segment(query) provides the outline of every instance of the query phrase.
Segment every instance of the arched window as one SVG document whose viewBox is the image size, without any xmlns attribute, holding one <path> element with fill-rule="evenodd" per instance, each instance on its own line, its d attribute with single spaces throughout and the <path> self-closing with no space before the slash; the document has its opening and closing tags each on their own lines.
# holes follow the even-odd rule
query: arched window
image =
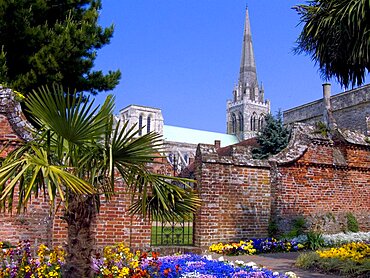
<svg viewBox="0 0 370 278">
<path fill-rule="evenodd" d="M 264 121 L 265 115 L 263 114 L 261 114 L 259 118 L 259 129 L 257 130 L 262 130 L 263 126 L 264 126 Z"/>
<path fill-rule="evenodd" d="M 139 117 L 139 133 L 138 133 L 140 137 L 142 134 L 143 121 L 143 117 L 141 114 Z"/>
<path fill-rule="evenodd" d="M 235 114 L 232 114 L 232 133 L 234 134 L 236 133 L 237 123 L 236 117 Z"/>
<path fill-rule="evenodd" d="M 148 134 L 151 130 L 151 118 L 149 115 L 147 118 L 147 132 Z"/>
<path fill-rule="evenodd" d="M 184 160 L 187 165 L 188 163 L 188 157 L 189 159 L 188 154 L 185 154 L 184 156 Z"/>
<path fill-rule="evenodd" d="M 250 120 L 251 130 L 252 131 L 256 131 L 257 125 L 256 127 L 257 117 L 256 113 L 253 113 Z"/>
<path fill-rule="evenodd" d="M 244 118 L 242 113 L 240 111 L 239 113 L 239 131 L 242 131 L 240 132 L 244 131 Z"/>
</svg>

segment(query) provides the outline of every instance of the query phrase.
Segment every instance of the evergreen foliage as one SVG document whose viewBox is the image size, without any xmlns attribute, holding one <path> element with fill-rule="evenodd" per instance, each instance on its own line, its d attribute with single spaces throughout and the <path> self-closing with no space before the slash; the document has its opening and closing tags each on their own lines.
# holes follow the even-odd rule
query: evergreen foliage
<svg viewBox="0 0 370 278">
<path fill-rule="evenodd" d="M 359 225 L 357 220 L 355 216 L 350 212 L 349 211 L 346 215 L 347 221 L 347 227 L 350 232 L 359 232 Z"/>
<path fill-rule="evenodd" d="M 322 75 L 327 79 L 336 77 L 341 84 L 346 87 L 363 84 L 370 69 L 370 42 L 369 38 L 370 26 L 370 2 L 367 0 L 358 0 L 354 1 L 342 0 L 309 0 L 306 5 L 299 5 L 294 7 L 300 16 L 303 29 L 298 39 L 298 45 L 295 52 L 308 54 L 314 62 L 319 65 Z"/>
<path fill-rule="evenodd" d="M 283 124 L 281 111 L 279 111 L 275 117 L 271 114 L 266 115 L 265 120 L 265 124 L 260 132 L 257 136 L 257 141 L 260 147 L 253 149 L 252 153 L 254 159 L 265 159 L 270 156 L 278 153 L 286 147 L 289 141 L 290 136 L 290 132 Z"/>
<path fill-rule="evenodd" d="M 113 25 L 106 28 L 101 27 L 98 23 L 99 12 L 101 8 L 101 0 L 0 0 L 0 82 L 27 95 L 33 90 L 47 84 L 58 83 L 67 88 L 71 86 L 79 92 L 89 92 L 95 95 L 99 92 L 113 89 L 118 83 L 121 74 L 119 70 L 115 71 L 109 71 L 107 75 L 100 71 L 92 70 L 98 49 L 109 43 L 113 33 Z"/>
</svg>

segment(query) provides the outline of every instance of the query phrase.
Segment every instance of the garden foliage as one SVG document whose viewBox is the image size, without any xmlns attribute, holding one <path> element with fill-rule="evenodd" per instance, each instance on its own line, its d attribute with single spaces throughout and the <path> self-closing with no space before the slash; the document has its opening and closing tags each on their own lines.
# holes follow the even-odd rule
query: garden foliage
<svg viewBox="0 0 370 278">
<path fill-rule="evenodd" d="M 330 272 L 346 276 L 347 277 L 369 277 L 370 273 L 370 245 L 367 243 L 359 243 L 354 242 L 346 244 L 339 247 L 302 254 L 297 258 L 296 265 L 299 267 L 307 269 L 320 269 L 325 272 Z"/>
<path fill-rule="evenodd" d="M 347 222 L 347 227 L 350 232 L 354 232 L 355 233 L 359 231 L 359 227 L 358 222 L 355 216 L 350 212 L 346 214 Z"/>
<path fill-rule="evenodd" d="M 110 71 L 106 74 L 99 70 L 93 70 L 95 60 L 97 56 L 97 51 L 110 42 L 113 34 L 113 25 L 105 28 L 99 25 L 98 21 L 102 6 L 100 0 L 40 0 L 36 1 L 24 0 L 1 0 L 0 5 L 0 82 L 5 83 L 12 88 L 21 91 L 26 95 L 41 86 L 47 84 L 58 83 L 67 88 L 71 86 L 79 92 L 89 92 L 93 94 L 113 89 L 118 83 L 121 74 L 120 71 Z"/>
<path fill-rule="evenodd" d="M 289 141 L 290 135 L 290 131 L 283 125 L 282 114 L 280 110 L 275 117 L 271 114 L 267 114 L 265 118 L 265 124 L 262 129 L 257 136 L 257 140 L 259 147 L 252 150 L 253 158 L 258 159 L 265 159 L 272 155 L 276 154 L 283 150 L 287 145 Z"/>
<path fill-rule="evenodd" d="M 300 16 L 300 20 L 303 25 L 302 31 L 298 38 L 296 52 L 308 54 L 314 62 L 317 63 L 323 76 L 327 79 L 334 77 L 345 87 L 360 85 L 365 82 L 365 77 L 368 73 L 370 69 L 370 42 L 368 35 L 370 31 L 370 25 L 369 0 L 363 0 L 352 1 L 344 0 L 310 0 L 305 4 L 296 6 L 295 8 Z"/>
</svg>

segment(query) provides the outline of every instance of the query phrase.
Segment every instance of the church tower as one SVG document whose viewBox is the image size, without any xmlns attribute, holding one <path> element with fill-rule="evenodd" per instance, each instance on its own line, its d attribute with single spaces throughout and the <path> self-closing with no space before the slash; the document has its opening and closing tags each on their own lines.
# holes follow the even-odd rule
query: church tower
<svg viewBox="0 0 370 278">
<path fill-rule="evenodd" d="M 264 91 L 262 83 L 260 87 L 257 80 L 257 75 L 253 49 L 251 32 L 248 9 L 247 7 L 246 11 L 241 60 L 240 71 L 238 83 L 234 88 L 233 93 L 233 99 L 227 101 L 227 133 L 230 134 L 236 135 L 240 141 L 256 136 L 258 131 L 261 129 L 264 123 L 264 116 L 270 112 L 270 106 L 269 101 L 264 99 Z"/>
</svg>

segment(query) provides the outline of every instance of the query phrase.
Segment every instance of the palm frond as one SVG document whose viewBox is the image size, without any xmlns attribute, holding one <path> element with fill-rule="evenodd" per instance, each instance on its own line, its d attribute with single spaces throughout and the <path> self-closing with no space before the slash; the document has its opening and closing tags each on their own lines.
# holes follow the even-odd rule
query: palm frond
<svg viewBox="0 0 370 278">
<path fill-rule="evenodd" d="M 100 109 L 97 107 L 93 107 L 93 101 L 89 102 L 89 98 L 85 99 L 75 93 L 71 95 L 68 91 L 65 95 L 62 87 L 58 86 L 54 86 L 52 91 L 47 87 L 43 87 L 36 91 L 27 98 L 25 103 L 29 113 L 30 113 L 35 121 L 39 124 L 42 129 L 52 130 L 57 135 L 71 143 L 79 145 L 92 140 L 99 140 L 106 132 L 108 122 L 107 118 L 113 112 L 114 102 L 113 98 L 109 97 Z"/>
</svg>

